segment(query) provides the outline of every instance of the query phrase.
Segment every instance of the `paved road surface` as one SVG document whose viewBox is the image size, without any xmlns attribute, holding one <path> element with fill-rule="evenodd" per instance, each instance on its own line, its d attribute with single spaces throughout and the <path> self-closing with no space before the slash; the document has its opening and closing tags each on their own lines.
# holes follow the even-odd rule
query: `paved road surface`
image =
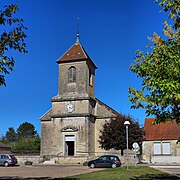
<svg viewBox="0 0 180 180">
<path fill-rule="evenodd" d="M 12 180 L 19 179 L 23 179 L 27 178 L 28 180 L 31 179 L 43 179 L 56 178 L 70 176 L 80 174 L 87 173 L 95 171 L 100 170 L 99 168 L 91 169 L 86 166 L 66 166 L 54 165 L 52 166 L 44 165 L 42 166 L 22 166 L 8 167 L 4 167 L 0 166 L 0 180 L 5 179 L 14 179 Z"/>
</svg>

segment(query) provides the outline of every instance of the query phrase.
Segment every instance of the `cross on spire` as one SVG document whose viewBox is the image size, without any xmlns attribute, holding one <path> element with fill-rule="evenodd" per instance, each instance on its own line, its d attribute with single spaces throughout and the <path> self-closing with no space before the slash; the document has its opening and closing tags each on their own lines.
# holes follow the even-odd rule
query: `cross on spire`
<svg viewBox="0 0 180 180">
<path fill-rule="evenodd" d="M 77 36 L 76 43 L 79 43 L 80 41 L 80 35 L 79 31 L 80 19 L 81 18 L 77 17 Z"/>
</svg>

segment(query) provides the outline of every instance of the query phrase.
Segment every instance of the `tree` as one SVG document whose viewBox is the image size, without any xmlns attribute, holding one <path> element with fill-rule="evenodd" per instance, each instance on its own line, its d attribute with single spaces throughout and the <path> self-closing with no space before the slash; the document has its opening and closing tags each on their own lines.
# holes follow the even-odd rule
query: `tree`
<svg viewBox="0 0 180 180">
<path fill-rule="evenodd" d="M 40 149 L 40 138 L 38 137 L 34 138 L 24 138 L 20 140 L 16 141 L 16 143 L 13 143 L 11 147 L 13 153 L 39 153 Z"/>
<path fill-rule="evenodd" d="M 6 143 L 6 139 L 4 135 L 1 135 L 0 140 L 0 142 Z"/>
<path fill-rule="evenodd" d="M 23 19 L 19 18 L 15 16 L 15 13 L 19 10 L 17 5 L 11 4 L 12 5 L 5 6 L 3 10 L 0 11 L 0 21 L 1 29 L 3 29 L 0 33 L 0 86 L 5 86 L 6 84 L 5 79 L 5 75 L 11 73 L 9 72 L 13 70 L 13 68 L 15 61 L 14 57 L 10 56 L 11 55 L 7 52 L 10 50 L 13 50 L 18 51 L 21 53 L 27 53 L 25 41 L 26 36 L 27 37 L 24 31 L 27 29 L 23 24 Z"/>
<path fill-rule="evenodd" d="M 100 143 L 100 147 L 106 150 L 114 149 L 117 150 L 121 150 L 121 155 L 123 155 L 123 150 L 126 149 L 126 129 L 124 123 L 127 119 L 130 123 L 128 130 L 129 128 L 129 141 L 128 139 L 129 148 L 132 149 L 132 145 L 134 142 L 138 142 L 139 143 L 142 141 L 144 133 L 143 129 L 140 127 L 139 123 L 129 116 L 119 115 L 116 119 L 112 119 L 104 124 L 102 130 L 100 130 L 100 134 L 101 132 L 99 143 Z"/>
<path fill-rule="evenodd" d="M 26 122 L 22 124 L 21 124 L 17 130 L 16 132 L 12 127 L 8 129 L 5 136 L 1 136 L 0 139 L 2 142 L 11 146 L 11 149 L 13 153 L 39 153 L 40 151 L 40 140 L 41 140 L 33 124 Z"/>
<path fill-rule="evenodd" d="M 25 138 L 34 138 L 38 137 L 38 133 L 37 132 L 35 129 L 34 125 L 30 123 L 26 122 L 22 124 L 21 124 L 17 130 L 17 134 L 18 140 Z"/>
<path fill-rule="evenodd" d="M 8 143 L 15 142 L 17 139 L 17 135 L 14 129 L 15 128 L 10 127 L 6 133 L 5 138 Z"/>
<path fill-rule="evenodd" d="M 140 108 L 144 108 L 147 116 L 154 115 L 156 118 L 154 123 L 165 122 L 169 120 L 176 120 L 177 123 L 180 123 L 180 0 L 163 0 L 155 2 L 159 2 L 159 6 L 162 6 L 162 11 L 167 12 L 169 16 L 171 25 L 166 21 L 164 23 L 164 29 L 163 31 L 164 37 L 160 37 L 158 34 L 154 33 L 150 40 L 154 43 L 146 48 L 148 48 L 146 53 L 141 52 L 143 51 L 138 50 L 135 59 L 135 64 L 130 66 L 130 70 L 135 73 L 136 73 L 138 78 L 142 78 L 142 86 L 141 90 L 137 90 L 129 86 L 129 99 L 132 103 L 131 107 L 136 109 Z"/>
</svg>

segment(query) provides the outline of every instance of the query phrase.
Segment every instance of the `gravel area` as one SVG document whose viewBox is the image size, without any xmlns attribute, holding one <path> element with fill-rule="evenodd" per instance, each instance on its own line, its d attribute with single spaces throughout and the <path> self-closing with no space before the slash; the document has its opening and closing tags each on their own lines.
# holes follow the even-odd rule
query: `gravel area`
<svg viewBox="0 0 180 180">
<path fill-rule="evenodd" d="M 89 173 L 91 172 L 101 170 L 98 168 L 91 169 L 86 166 L 80 166 L 54 165 L 39 165 L 37 166 L 23 166 L 5 167 L 0 166 L 0 180 L 3 179 L 29 179 L 27 180 L 34 179 L 48 179 L 64 177 L 81 174 L 85 173 Z"/>
</svg>

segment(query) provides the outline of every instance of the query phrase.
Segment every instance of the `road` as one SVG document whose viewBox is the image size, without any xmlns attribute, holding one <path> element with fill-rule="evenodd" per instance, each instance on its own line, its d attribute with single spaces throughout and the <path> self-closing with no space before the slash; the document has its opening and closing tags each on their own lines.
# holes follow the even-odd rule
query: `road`
<svg viewBox="0 0 180 180">
<path fill-rule="evenodd" d="M 95 171 L 100 170 L 99 168 L 91 169 L 86 166 L 71 166 L 53 165 L 43 165 L 39 166 L 39 165 L 37 166 L 21 166 L 5 167 L 1 166 L 0 169 L 0 180 L 9 179 L 7 180 L 11 179 L 15 180 L 16 179 L 28 179 L 28 180 L 32 179 L 36 179 L 40 180 L 40 179 L 44 180 L 46 179 L 63 177 L 75 175 L 92 172 Z"/>
</svg>

